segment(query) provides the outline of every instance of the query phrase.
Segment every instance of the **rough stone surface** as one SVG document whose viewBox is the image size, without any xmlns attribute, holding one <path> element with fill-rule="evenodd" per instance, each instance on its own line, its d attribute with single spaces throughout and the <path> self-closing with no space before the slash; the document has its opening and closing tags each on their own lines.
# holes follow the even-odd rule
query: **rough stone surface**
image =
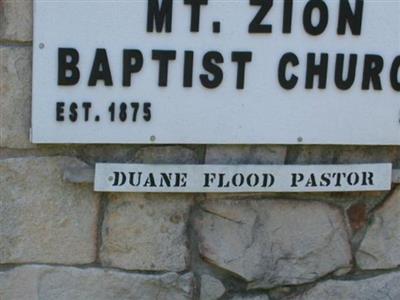
<svg viewBox="0 0 400 300">
<path fill-rule="evenodd" d="M 101 259 L 103 264 L 127 269 L 150 270 L 160 270 L 181 271 L 187 267 L 188 257 L 186 226 L 191 203 L 191 197 L 186 195 L 167 194 L 163 195 L 155 194 L 112 194 L 105 215 L 102 231 L 103 243 L 101 249 Z"/>
<path fill-rule="evenodd" d="M 212 164 L 282 164 L 285 162 L 286 152 L 287 150 L 285 146 L 275 146 L 253 145 L 222 145 L 224 146 L 216 145 L 207 146 L 206 154 L 205 163 Z"/>
<path fill-rule="evenodd" d="M 287 163 L 290 164 L 332 164 L 335 158 L 335 147 L 329 146 L 320 146 L 315 145 L 311 146 L 289 146 L 288 149 Z"/>
<path fill-rule="evenodd" d="M 199 251 L 206 260 L 224 269 L 235 273 L 250 283 L 248 288 L 268 288 L 280 285 L 288 285 L 305 283 L 349 265 L 351 261 L 351 255 L 347 232 L 342 215 L 339 210 L 325 204 L 314 202 L 303 202 L 279 200 L 275 201 L 229 201 L 211 201 L 204 203 L 202 211 L 196 220 L 196 227 L 199 237 Z"/>
<path fill-rule="evenodd" d="M 201 278 L 201 287 L 200 300 L 215 300 L 220 298 L 225 292 L 225 288 L 223 284 L 217 279 L 209 275 L 202 275 Z"/>
<path fill-rule="evenodd" d="M 344 147 L 341 147 L 336 156 L 335 163 L 338 164 L 344 164 L 351 163 L 349 164 L 362 163 L 393 163 L 394 167 L 396 168 L 400 167 L 400 147 L 396 146 L 378 146 L 373 148 L 365 146 L 348 146 Z"/>
<path fill-rule="evenodd" d="M 0 272 L 0 299 L 9 300 L 48 300 L 52 299 L 63 300 L 108 300 L 112 299 L 125 300 L 139 299 L 144 300 L 162 299 L 169 300 L 191 299 L 193 282 L 193 276 L 189 273 L 183 275 L 179 275 L 175 273 L 168 273 L 161 275 L 147 275 L 123 273 L 118 271 L 98 269 L 94 268 L 82 269 L 71 267 L 59 267 L 37 266 L 28 266 L 18 267 L 8 271 Z"/>
<path fill-rule="evenodd" d="M 0 160 L 0 263 L 17 263 L 30 262 L 72 264 L 92 263 L 95 259 L 96 245 L 96 229 L 98 205 L 98 196 L 93 193 L 91 185 L 79 185 L 66 183 L 62 179 L 64 167 L 82 167 L 86 165 L 75 158 L 59 157 L 47 157 L 38 158 L 26 157 Z"/>
<path fill-rule="evenodd" d="M 32 41 L 32 0 L 0 0 L 0 39 L 8 41 Z"/>
<path fill-rule="evenodd" d="M 366 234 L 356 254 L 357 263 L 361 269 L 378 269 L 393 268 L 400 265 L 400 187 L 398 187 L 382 207 L 375 212 L 372 223 L 368 229 Z"/>
<path fill-rule="evenodd" d="M 138 150 L 135 156 L 134 163 L 146 163 L 181 164 L 185 164 L 198 163 L 198 159 L 196 156 L 195 152 L 190 149 L 180 146 L 155 146 L 151 147 L 145 147 Z"/>
<path fill-rule="evenodd" d="M 134 145 L 84 145 L 83 147 L 79 147 L 78 152 L 77 150 L 79 156 L 84 158 L 86 162 L 93 165 L 96 163 L 104 162 L 107 163 L 128 163 L 132 161 L 138 146 Z"/>
<path fill-rule="evenodd" d="M 235 295 L 229 299 L 233 300 L 269 300 L 270 298 L 266 295 Z"/>
<path fill-rule="evenodd" d="M 346 211 L 349 222 L 351 227 L 353 231 L 355 231 L 359 230 L 365 226 L 367 222 L 367 205 L 363 203 L 356 203 L 348 208 Z"/>
<path fill-rule="evenodd" d="M 0 47 L 0 139 L 0 147 L 17 148 L 29 148 L 33 146 L 29 141 L 31 90 L 31 47 Z M 17 2 L 25 2 L 23 1 L 14 1 Z M 8 2 L 15 2 L 13 1 L 5 1 Z"/>
<path fill-rule="evenodd" d="M 395 273 L 390 273 L 366 279 L 358 280 L 338 281 L 340 280 L 329 280 L 318 284 L 313 288 L 302 294 L 289 299 L 292 300 L 336 300 L 341 299 L 348 300 L 391 300 L 400 299 L 400 272 Z"/>
<path fill-rule="evenodd" d="M 393 163 L 395 167 L 400 167 L 400 160 L 398 159 L 400 155 L 400 147 L 392 146 L 377 146 L 372 148 L 367 146 L 338 146 L 328 145 L 324 146 L 320 145 L 314 145 L 310 146 L 288 146 L 288 154 L 286 162 L 290 164 L 330 164 L 363 163 Z"/>
</svg>

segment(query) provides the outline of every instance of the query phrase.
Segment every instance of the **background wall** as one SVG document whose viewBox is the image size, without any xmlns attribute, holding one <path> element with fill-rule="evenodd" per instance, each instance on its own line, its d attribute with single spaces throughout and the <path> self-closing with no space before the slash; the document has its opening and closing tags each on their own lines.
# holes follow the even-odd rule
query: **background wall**
<svg viewBox="0 0 400 300">
<path fill-rule="evenodd" d="M 389 192 L 364 193 L 288 194 L 172 194 L 128 194 L 94 193 L 92 184 L 74 184 L 63 180 L 64 168 L 92 166 L 97 162 L 267 164 L 362 163 L 392 162 L 396 168 L 400 168 L 400 147 L 304 146 L 218 146 L 196 145 L 192 146 L 98 145 L 32 145 L 29 141 L 31 93 L 32 17 L 32 4 L 30 0 L 0 0 L 0 300 L 69 299 L 291 299 L 400 299 L 400 186 Z"/>
</svg>

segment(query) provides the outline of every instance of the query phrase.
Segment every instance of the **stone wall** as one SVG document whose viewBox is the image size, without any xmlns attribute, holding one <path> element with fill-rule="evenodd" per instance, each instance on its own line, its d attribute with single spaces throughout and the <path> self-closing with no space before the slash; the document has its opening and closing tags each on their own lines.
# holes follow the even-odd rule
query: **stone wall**
<svg viewBox="0 0 400 300">
<path fill-rule="evenodd" d="M 400 187 L 394 186 L 391 192 L 303 194 L 129 194 L 95 193 L 91 184 L 73 184 L 62 179 L 65 168 L 91 166 L 96 162 L 267 164 L 362 163 L 392 162 L 396 168 L 400 168 L 400 147 L 308 146 L 213 146 L 201 145 L 185 146 L 175 145 L 157 146 L 135 145 L 34 145 L 29 142 L 32 50 L 32 3 L 28 0 L 0 0 L 0 300 L 87 299 L 272 299 L 400 299 Z"/>
</svg>

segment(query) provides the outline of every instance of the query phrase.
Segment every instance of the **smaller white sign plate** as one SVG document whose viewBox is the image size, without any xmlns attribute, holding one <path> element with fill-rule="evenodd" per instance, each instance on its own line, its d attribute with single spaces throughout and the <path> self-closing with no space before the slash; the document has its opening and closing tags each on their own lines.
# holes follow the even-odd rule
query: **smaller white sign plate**
<svg viewBox="0 0 400 300">
<path fill-rule="evenodd" d="M 325 165 L 190 165 L 160 165 L 138 164 L 116 164 L 98 163 L 95 169 L 95 191 L 108 192 L 167 192 L 180 193 L 259 192 L 338 192 L 391 190 L 392 164 Z"/>
</svg>

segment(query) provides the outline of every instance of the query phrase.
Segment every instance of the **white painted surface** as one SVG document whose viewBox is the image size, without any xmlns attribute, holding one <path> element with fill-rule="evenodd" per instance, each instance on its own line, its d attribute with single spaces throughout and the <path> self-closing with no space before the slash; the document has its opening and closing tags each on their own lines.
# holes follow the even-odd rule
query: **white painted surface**
<svg viewBox="0 0 400 300">
<path fill-rule="evenodd" d="M 34 0 L 33 118 L 33 143 L 138 143 L 281 144 L 361 144 L 400 144 L 400 96 L 391 87 L 389 79 L 390 64 L 400 52 L 400 1 L 365 1 L 362 34 L 358 36 L 336 34 L 339 1 L 326 1 L 329 7 L 329 22 L 326 31 L 321 36 L 310 36 L 305 32 L 301 21 L 305 1 L 295 1 L 292 34 L 282 34 L 282 1 L 276 1 L 265 21 L 273 25 L 273 34 L 248 34 L 248 25 L 259 9 L 242 0 L 220 1 L 210 0 L 208 6 L 201 10 L 200 33 L 189 32 L 190 9 L 179 1 L 174 1 L 172 33 L 146 33 L 147 1 L 138 0 L 132 1 L 82 1 Z M 57 52 L 59 47 L 71 47 L 79 50 L 81 79 L 77 86 L 63 87 L 57 86 Z M 110 122 L 108 108 L 111 102 L 121 103 L 134 101 L 152 103 L 152 118 L 150 122 Z M 310 52 L 329 54 L 329 63 L 327 89 L 304 89 L 306 55 Z M 203 88 L 198 78 L 203 72 L 202 55 L 213 49 L 224 54 L 224 80 L 220 87 L 213 89 Z M 339 91 L 334 84 L 335 57 L 337 53 L 358 53 L 358 66 L 354 86 L 348 91 Z M 382 91 L 361 91 L 362 65 L 365 54 L 379 54 L 386 60 L 382 75 Z M 106 88 L 102 83 L 95 87 L 88 87 L 87 83 L 96 48 L 107 48 L 114 85 Z M 93 108 L 90 122 L 84 122 L 81 113 L 76 123 L 56 121 L 55 105 L 56 101 L 77 102 L 91 101 Z M 289 92 L 280 87 L 277 77 L 278 62 L 285 52 L 293 52 L 299 57 L 300 66 L 287 69 L 299 76 L 298 86 Z M 140 49 L 144 57 L 144 66 L 140 73 L 133 75 L 133 86 L 122 88 L 122 49 Z M 158 62 L 151 59 L 151 49 L 177 50 L 176 60 L 170 63 L 168 87 L 158 88 Z M 253 61 L 246 66 L 245 90 L 235 89 L 237 65 L 231 62 L 231 54 L 234 50 L 253 51 Z M 194 79 L 192 88 L 182 88 L 183 50 L 194 50 Z M 221 34 L 212 33 L 213 21 L 221 21 Z M 99 114 L 99 123 L 92 119 Z M 42 42 L 45 48 L 38 48 Z"/>
<path fill-rule="evenodd" d="M 112 192 L 185 192 L 203 193 L 212 192 L 227 192 L 231 193 L 242 192 L 337 192 L 390 190 L 391 184 L 392 164 L 331 165 L 311 165 L 307 166 L 299 165 L 160 165 L 138 164 L 117 164 L 97 163 L 95 171 L 95 191 Z M 173 179 L 169 186 L 163 178 L 162 172 Z M 176 173 L 181 177 L 176 186 Z M 329 185 L 324 178 L 331 178 Z M 238 184 L 242 182 L 240 178 L 244 178 L 243 185 Z M 264 185 L 264 178 L 268 179 Z M 155 180 L 153 185 L 151 177 Z M 341 179 L 338 181 L 339 173 Z M 360 179 L 356 182 L 357 176 Z"/>
</svg>

